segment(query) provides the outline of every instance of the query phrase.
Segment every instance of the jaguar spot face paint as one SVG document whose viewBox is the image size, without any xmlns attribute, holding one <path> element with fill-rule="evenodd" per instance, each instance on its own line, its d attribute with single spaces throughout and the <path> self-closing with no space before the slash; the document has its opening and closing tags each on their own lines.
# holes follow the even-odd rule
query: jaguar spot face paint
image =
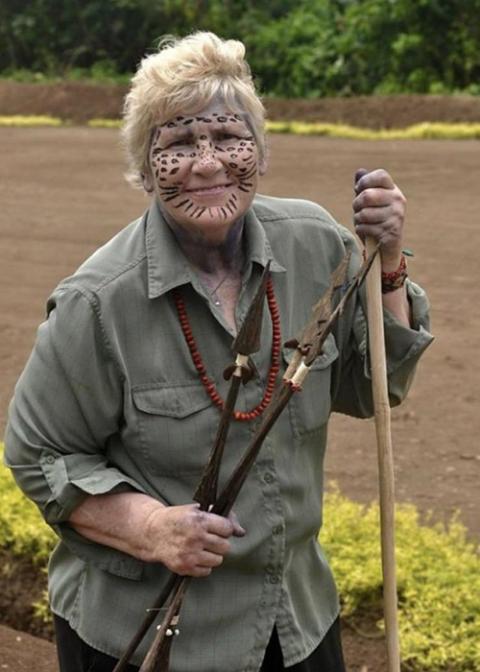
<svg viewBox="0 0 480 672">
<path fill-rule="evenodd" d="M 213 242 L 222 242 L 235 222 L 241 219 L 250 206 L 256 191 L 259 172 L 259 161 L 257 144 L 247 123 L 242 115 L 230 112 L 224 105 L 212 104 L 202 112 L 194 115 L 178 116 L 154 129 L 149 156 L 151 188 L 155 193 L 161 207 L 169 220 L 192 233 L 196 233 Z"/>
</svg>

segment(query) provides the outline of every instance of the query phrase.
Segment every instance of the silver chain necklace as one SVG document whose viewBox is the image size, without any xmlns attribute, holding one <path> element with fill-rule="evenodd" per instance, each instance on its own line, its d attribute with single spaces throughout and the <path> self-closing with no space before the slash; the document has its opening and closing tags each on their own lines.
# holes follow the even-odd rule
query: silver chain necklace
<svg viewBox="0 0 480 672">
<path fill-rule="evenodd" d="M 219 289 L 223 284 L 227 278 L 229 274 L 228 275 L 228 271 L 218 284 L 213 290 L 208 290 L 210 295 L 213 299 L 214 305 L 219 306 L 221 305 L 221 302 L 217 294 L 217 292 Z"/>
</svg>

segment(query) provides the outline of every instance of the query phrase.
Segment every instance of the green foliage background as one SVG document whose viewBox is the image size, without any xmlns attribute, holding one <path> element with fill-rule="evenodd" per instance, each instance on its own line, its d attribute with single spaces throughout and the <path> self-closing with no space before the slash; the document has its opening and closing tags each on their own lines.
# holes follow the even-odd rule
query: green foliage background
<svg viewBox="0 0 480 672">
<path fill-rule="evenodd" d="M 79 78 L 88 76 L 103 81 L 126 81 L 144 55 L 154 50 L 159 38 L 167 33 L 182 36 L 194 30 L 211 30 L 224 37 L 241 39 L 247 45 L 247 56 L 263 95 L 286 97 L 311 97 L 381 93 L 443 93 L 460 91 L 480 95 L 480 0 L 158 0 L 2 0 L 0 7 L 0 75 L 31 78 L 33 72 L 38 76 Z"/>
</svg>

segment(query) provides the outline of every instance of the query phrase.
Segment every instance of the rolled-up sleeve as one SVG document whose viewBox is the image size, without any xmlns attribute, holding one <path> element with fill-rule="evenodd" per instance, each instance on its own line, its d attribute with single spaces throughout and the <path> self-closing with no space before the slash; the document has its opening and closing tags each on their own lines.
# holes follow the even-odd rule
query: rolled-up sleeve
<svg viewBox="0 0 480 672">
<path fill-rule="evenodd" d="M 18 485 L 38 506 L 45 519 L 77 555 L 101 565 L 138 562 L 122 553 L 88 541 L 79 535 L 66 523 L 72 512 L 87 496 L 124 491 L 143 491 L 139 484 L 109 463 L 105 451 L 110 438 L 118 432 L 122 417 L 123 399 L 123 375 L 105 333 L 96 297 L 86 292 L 68 288 L 57 290 L 48 303 L 48 318 L 39 328 L 34 349 L 18 382 L 10 405 L 5 440 L 5 463 L 11 470 Z"/>
<path fill-rule="evenodd" d="M 344 323 L 339 335 L 342 345 L 342 356 L 339 361 L 334 379 L 333 410 L 357 417 L 369 417 L 373 415 L 373 405 L 370 360 L 368 346 L 368 329 L 366 315 L 365 289 L 363 287 L 358 294 L 356 303 L 346 311 Z M 406 285 L 408 299 L 411 309 L 412 324 L 410 328 L 399 322 L 388 310 L 384 310 L 384 325 L 388 386 L 390 405 L 395 407 L 404 400 L 412 383 L 417 362 L 422 354 L 432 341 L 433 337 L 430 332 L 429 309 L 428 299 L 423 289 L 408 278 Z"/>
</svg>

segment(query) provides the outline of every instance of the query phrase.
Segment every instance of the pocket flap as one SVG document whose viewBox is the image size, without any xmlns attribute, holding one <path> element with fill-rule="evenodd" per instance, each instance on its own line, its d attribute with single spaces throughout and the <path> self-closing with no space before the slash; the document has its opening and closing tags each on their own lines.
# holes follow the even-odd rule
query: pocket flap
<svg viewBox="0 0 480 672">
<path fill-rule="evenodd" d="M 312 370 L 319 370 L 327 368 L 330 365 L 339 357 L 339 353 L 334 336 L 330 333 L 327 337 L 323 345 L 322 354 L 315 359 L 310 368 Z M 289 364 L 295 351 L 284 347 L 283 350 L 283 359 Z"/>
<path fill-rule="evenodd" d="M 137 409 L 147 414 L 160 415 L 176 418 L 184 418 L 209 406 L 212 402 L 201 382 L 189 383 L 172 385 L 165 383 L 139 385 L 132 387 L 132 396 Z"/>
</svg>

